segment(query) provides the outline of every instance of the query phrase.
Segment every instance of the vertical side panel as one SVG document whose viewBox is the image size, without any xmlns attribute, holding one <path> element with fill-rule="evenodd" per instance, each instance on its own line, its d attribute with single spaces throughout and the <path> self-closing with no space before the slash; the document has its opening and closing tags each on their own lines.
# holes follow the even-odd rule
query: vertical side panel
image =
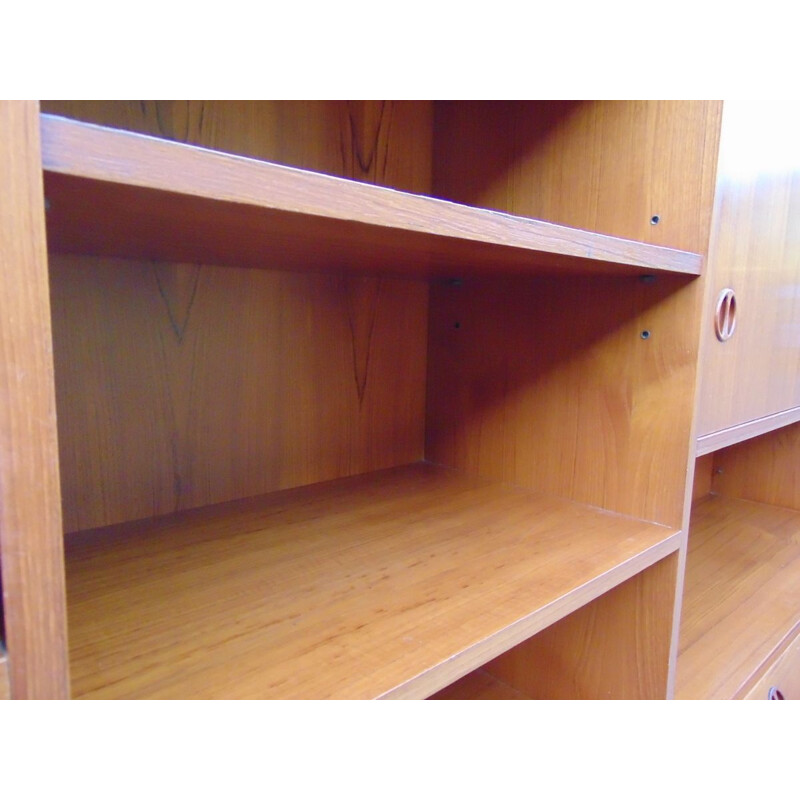
<svg viewBox="0 0 800 800">
<path fill-rule="evenodd" d="M 598 281 L 522 284 L 486 301 L 475 296 L 463 301 L 461 344 L 453 343 L 452 299 L 438 287 L 432 295 L 429 354 L 428 453 L 433 460 L 681 528 L 693 438 L 692 428 L 703 283 L 667 279 L 650 286 Z M 458 201 L 666 246 L 707 253 L 721 112 L 720 102 L 622 101 L 475 102 L 437 102 L 434 129 L 434 190 L 437 195 Z M 502 327 L 513 343 L 504 357 L 493 328 Z M 502 451 L 490 443 L 502 428 Z M 466 323 L 480 333 L 464 334 Z"/>
<path fill-rule="evenodd" d="M 434 192 L 449 199 L 608 234 L 701 253 L 707 252 L 721 110 L 719 101 L 593 101 L 463 102 L 439 102 L 436 107 Z"/>
<path fill-rule="evenodd" d="M 0 348 L 0 389 L 3 399 L 0 409 L 0 548 L 2 559 L 3 606 L 12 698 L 65 698 L 69 694 L 62 529 L 49 293 L 40 154 L 38 108 L 36 103 L 0 102 Z"/>
<path fill-rule="evenodd" d="M 648 284 L 635 279 L 575 278 L 554 280 L 464 281 L 462 285 L 432 286 L 429 334 L 426 453 L 429 460 L 497 480 L 556 495 L 678 528 L 682 527 L 696 372 L 696 327 L 687 323 L 700 311 L 699 284 L 669 277 Z"/>
</svg>

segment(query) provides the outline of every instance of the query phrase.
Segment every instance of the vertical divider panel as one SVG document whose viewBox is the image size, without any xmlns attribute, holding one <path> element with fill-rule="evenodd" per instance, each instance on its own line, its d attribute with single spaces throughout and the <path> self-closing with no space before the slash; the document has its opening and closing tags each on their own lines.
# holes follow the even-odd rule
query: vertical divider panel
<svg viewBox="0 0 800 800">
<path fill-rule="evenodd" d="M 694 450 L 694 408 L 704 281 L 663 277 L 639 279 L 523 280 L 488 286 L 457 282 L 431 287 L 426 449 L 429 459 L 496 479 L 685 530 Z M 711 221 L 721 109 L 720 102 L 443 102 L 436 105 L 434 133 L 434 192 L 455 201 L 706 254 Z M 673 624 L 651 628 L 652 640 L 635 639 L 639 659 L 652 647 L 662 654 L 665 679 L 656 694 L 672 696 L 686 538 L 680 552 L 634 600 L 639 614 L 667 608 Z M 547 634 L 551 646 L 569 651 L 574 632 L 567 622 Z M 609 676 L 598 661 L 585 677 L 600 686 Z M 590 605 L 605 608 L 614 601 L 603 598 Z"/>
<path fill-rule="evenodd" d="M 61 699 L 69 695 L 62 528 L 48 274 L 39 136 L 38 105 L 34 102 L 0 102 L 0 348 L 0 390 L 4 399 L 0 407 L 0 549 L 2 560 L 3 607 L 11 696 L 15 698 Z"/>
</svg>

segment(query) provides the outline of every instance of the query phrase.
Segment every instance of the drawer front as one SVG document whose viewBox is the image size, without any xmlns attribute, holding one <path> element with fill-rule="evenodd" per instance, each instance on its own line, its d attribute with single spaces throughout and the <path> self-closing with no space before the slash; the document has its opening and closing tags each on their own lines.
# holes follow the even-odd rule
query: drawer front
<svg viewBox="0 0 800 800">
<path fill-rule="evenodd" d="M 800 634 L 793 641 L 778 657 L 773 664 L 746 695 L 744 699 L 800 699 Z"/>
</svg>

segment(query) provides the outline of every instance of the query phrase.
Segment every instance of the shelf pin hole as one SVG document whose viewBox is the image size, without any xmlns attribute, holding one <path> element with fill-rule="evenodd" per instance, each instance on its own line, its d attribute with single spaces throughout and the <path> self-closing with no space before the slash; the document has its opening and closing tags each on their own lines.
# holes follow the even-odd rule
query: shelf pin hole
<svg viewBox="0 0 800 800">
<path fill-rule="evenodd" d="M 659 224 L 660 220 L 660 216 L 658 215 L 653 215 L 650 220 L 651 224 L 655 225 Z"/>
<path fill-rule="evenodd" d="M 643 330 L 640 335 L 643 340 L 646 340 L 650 338 L 651 334 L 650 330 Z"/>
</svg>

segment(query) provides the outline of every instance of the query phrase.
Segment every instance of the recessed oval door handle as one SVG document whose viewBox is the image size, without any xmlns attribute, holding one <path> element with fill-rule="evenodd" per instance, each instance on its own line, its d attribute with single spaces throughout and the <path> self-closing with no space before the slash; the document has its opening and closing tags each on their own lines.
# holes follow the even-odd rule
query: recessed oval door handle
<svg viewBox="0 0 800 800">
<path fill-rule="evenodd" d="M 731 338 L 735 330 L 736 324 L 736 313 L 737 307 L 735 294 L 733 289 L 729 288 L 724 288 L 717 297 L 714 320 L 716 337 L 720 342 L 724 342 Z"/>
<path fill-rule="evenodd" d="M 769 688 L 768 695 L 768 700 L 784 700 L 785 698 L 781 690 L 777 687 L 774 686 Z"/>
</svg>

